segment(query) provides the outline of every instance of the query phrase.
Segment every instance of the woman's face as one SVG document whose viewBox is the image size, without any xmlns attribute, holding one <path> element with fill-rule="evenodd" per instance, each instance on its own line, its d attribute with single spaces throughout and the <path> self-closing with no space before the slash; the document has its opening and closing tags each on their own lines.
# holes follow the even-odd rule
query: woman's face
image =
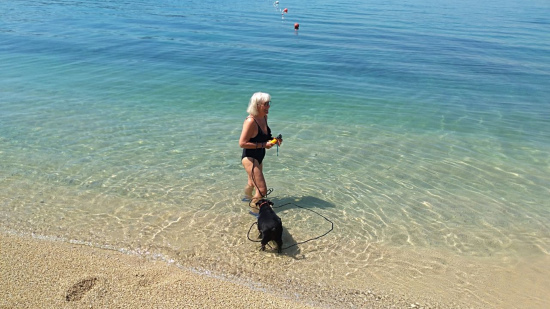
<svg viewBox="0 0 550 309">
<path fill-rule="evenodd" d="M 267 102 L 262 103 L 259 105 L 259 109 L 261 113 L 263 113 L 267 115 L 269 111 L 271 101 L 267 101 Z"/>
</svg>

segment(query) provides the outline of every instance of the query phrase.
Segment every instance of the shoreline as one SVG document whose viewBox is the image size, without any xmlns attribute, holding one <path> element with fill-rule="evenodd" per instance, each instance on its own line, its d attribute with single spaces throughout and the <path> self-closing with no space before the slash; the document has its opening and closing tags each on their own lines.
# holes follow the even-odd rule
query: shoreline
<svg viewBox="0 0 550 309">
<path fill-rule="evenodd" d="M 241 278 L 237 280 L 206 271 L 187 269 L 163 260 L 157 260 L 104 248 L 95 247 L 85 243 L 73 243 L 63 239 L 50 239 L 36 235 L 19 235 L 0 230 L 0 296 L 0 308 L 201 308 L 351 308 L 410 308 L 411 304 L 418 308 L 445 308 L 445 306 L 412 303 L 406 299 L 369 291 L 366 293 L 345 291 L 332 287 L 308 287 L 294 283 L 286 285 L 285 290 L 280 286 L 266 286 L 259 282 L 249 281 Z"/>
<path fill-rule="evenodd" d="M 104 248 L 95 247 L 85 243 L 73 243 L 63 239 L 50 239 L 36 235 L 23 235 L 0 231 L 0 296 L 0 308 L 205 308 L 362 308 L 450 308 L 437 302 L 420 304 L 403 295 L 393 295 L 375 291 L 363 291 L 318 285 L 310 286 L 306 283 L 287 282 L 282 285 L 267 285 L 244 278 L 231 278 L 205 270 L 188 269 L 163 260 L 157 260 Z"/>
<path fill-rule="evenodd" d="M 37 239 L 29 237 L 0 233 L 0 295 L 0 308 L 105 308 L 109 307 L 148 308 L 158 307 L 163 308 L 247 308 L 251 307 L 272 308 L 317 308 L 304 302 L 285 298 L 222 279 L 198 274 L 161 261 L 148 260 L 144 258 L 110 250 L 75 244 Z"/>
<path fill-rule="evenodd" d="M 157 260 L 104 248 L 36 236 L 16 234 L 0 230 L 0 308 L 219 308 L 374 308 L 521 308 L 525 305 L 535 308 L 544 308 L 550 299 L 546 287 L 550 280 L 539 273 L 548 265 L 550 257 L 534 260 L 527 264 L 517 265 L 514 271 L 505 271 L 490 277 L 484 293 L 468 295 L 464 298 L 448 295 L 436 295 L 412 289 L 396 290 L 386 292 L 339 287 L 335 285 L 322 285 L 290 280 L 273 285 L 267 285 L 250 279 L 220 275 L 213 272 L 184 267 L 162 260 Z M 373 284 L 374 289 L 382 285 Z M 474 267 L 482 267 L 481 263 Z"/>
</svg>

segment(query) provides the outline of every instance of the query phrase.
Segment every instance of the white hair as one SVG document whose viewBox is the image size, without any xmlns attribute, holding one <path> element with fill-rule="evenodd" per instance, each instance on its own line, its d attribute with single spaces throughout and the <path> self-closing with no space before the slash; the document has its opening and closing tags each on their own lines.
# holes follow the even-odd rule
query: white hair
<svg viewBox="0 0 550 309">
<path fill-rule="evenodd" d="M 247 110 L 248 113 L 254 116 L 258 116 L 258 105 L 261 104 L 265 104 L 265 103 L 270 101 L 272 99 L 271 98 L 270 94 L 261 92 L 255 92 L 250 99 L 249 104 Z"/>
</svg>

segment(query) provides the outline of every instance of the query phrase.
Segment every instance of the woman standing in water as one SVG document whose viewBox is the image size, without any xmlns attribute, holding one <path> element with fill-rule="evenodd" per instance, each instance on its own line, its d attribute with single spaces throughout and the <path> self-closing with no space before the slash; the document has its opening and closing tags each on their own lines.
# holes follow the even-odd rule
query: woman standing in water
<svg viewBox="0 0 550 309">
<path fill-rule="evenodd" d="M 263 161 L 266 151 L 275 145 L 269 141 L 273 139 L 270 128 L 267 123 L 267 117 L 271 103 L 271 96 L 267 93 L 257 92 L 252 95 L 247 110 L 249 114 L 245 120 L 239 141 L 240 148 L 243 148 L 242 157 L 242 163 L 248 175 L 248 181 L 245 190 L 245 197 L 255 202 L 263 197 L 267 195 L 267 187 L 263 172 Z M 257 189 L 254 195 L 252 195 L 254 187 Z M 276 143 L 281 144 L 282 138 Z"/>
</svg>

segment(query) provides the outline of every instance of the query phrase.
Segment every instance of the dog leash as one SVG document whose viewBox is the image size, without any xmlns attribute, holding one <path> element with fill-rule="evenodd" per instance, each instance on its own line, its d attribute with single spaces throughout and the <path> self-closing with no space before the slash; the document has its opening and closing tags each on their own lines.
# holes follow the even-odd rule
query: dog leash
<svg viewBox="0 0 550 309">
<path fill-rule="evenodd" d="M 281 250 L 285 250 L 290 248 L 296 246 L 307 243 L 308 242 L 319 239 L 325 236 L 331 232 L 333 230 L 334 224 L 333 222 L 321 214 L 315 211 L 301 206 L 294 203 L 287 203 L 282 205 L 271 208 L 278 208 L 290 205 L 293 205 L 299 208 L 301 208 L 312 212 L 321 217 L 331 224 L 331 226 L 329 230 L 323 234 L 319 236 L 311 238 L 307 240 L 300 242 L 298 242 L 289 246 L 281 248 Z M 253 242 L 261 242 L 261 240 L 254 240 L 250 238 L 250 233 L 254 225 L 257 225 L 257 222 L 254 222 L 250 227 L 248 231 L 247 236 L 248 240 L 252 241 Z M 255 215 L 257 214 L 255 214 L 250 211 L 250 213 Z"/>
</svg>

